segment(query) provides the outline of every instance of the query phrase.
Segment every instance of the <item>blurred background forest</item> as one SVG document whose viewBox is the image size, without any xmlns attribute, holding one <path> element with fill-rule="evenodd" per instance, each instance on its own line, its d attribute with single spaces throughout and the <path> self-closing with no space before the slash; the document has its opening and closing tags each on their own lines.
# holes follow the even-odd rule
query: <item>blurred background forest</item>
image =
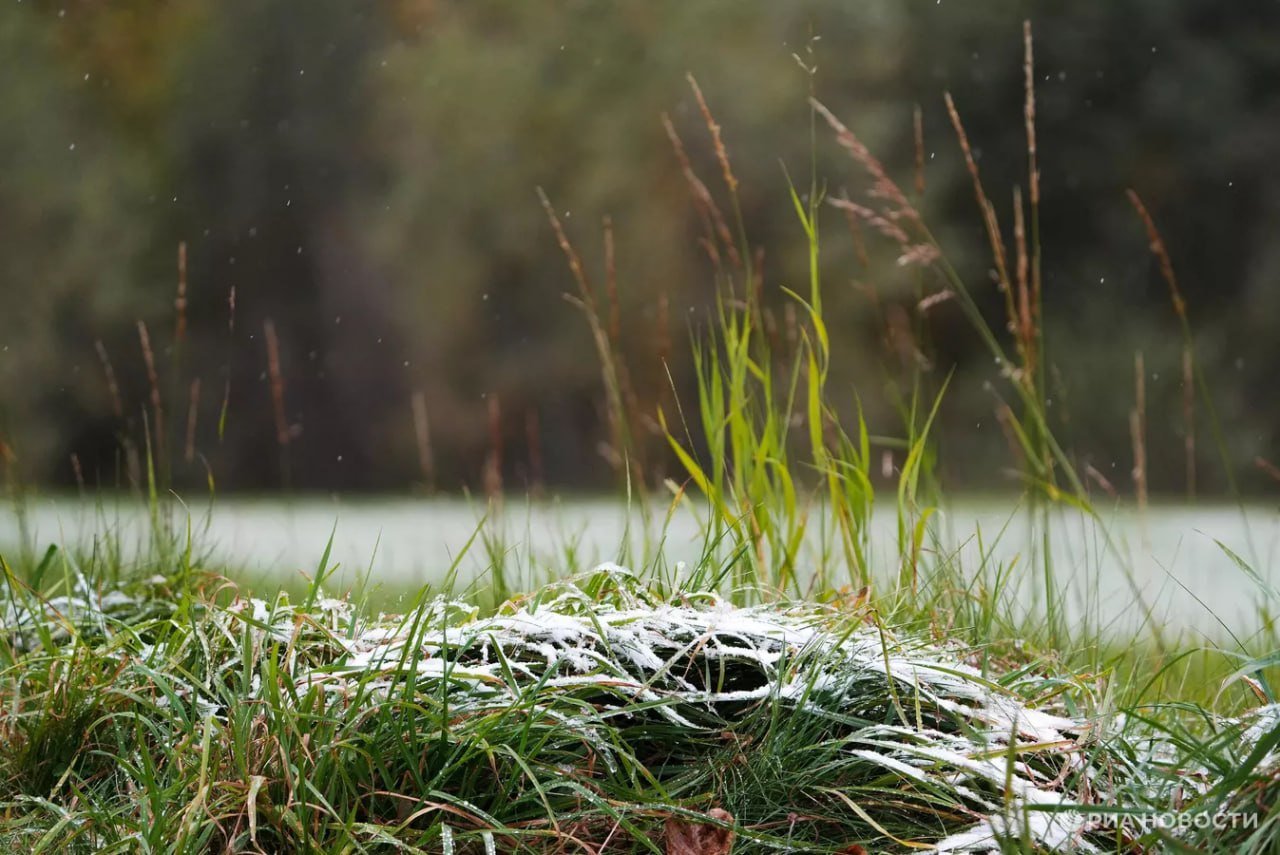
<svg viewBox="0 0 1280 855">
<path fill-rule="evenodd" d="M 615 227 L 620 330 L 641 410 L 670 404 L 663 355 L 679 390 L 691 382 L 688 338 L 713 310 L 715 287 L 694 206 L 660 118 L 667 112 L 707 183 L 719 194 L 718 168 L 685 74 L 695 75 L 719 121 L 739 180 L 748 236 L 763 249 L 766 289 L 805 285 L 806 246 L 789 199 L 784 168 L 807 184 L 811 154 L 832 193 L 861 179 L 824 127 L 810 140 L 809 88 L 879 153 L 904 186 L 912 186 L 915 106 L 922 108 L 927 182 L 922 209 L 995 321 L 1003 304 L 989 278 L 986 236 L 941 97 L 953 93 L 1003 223 L 1011 223 L 1011 187 L 1026 180 L 1021 21 L 1029 16 L 1036 30 L 1046 337 L 1052 364 L 1051 404 L 1069 450 L 1124 492 L 1129 490 L 1135 352 L 1143 353 L 1152 491 L 1185 492 L 1182 345 L 1177 318 L 1124 189 L 1136 187 L 1160 225 L 1175 263 L 1228 451 L 1247 491 L 1275 485 L 1258 461 L 1280 459 L 1280 240 L 1280 87 L 1280 5 L 1246 0 L 1111 0 L 1107 3 L 887 0 L 529 2 L 525 0 L 168 0 L 8 0 L 0 19 L 0 452 L 23 479 L 46 484 L 119 483 L 129 476 L 120 436 L 169 447 L 175 483 L 204 484 L 207 463 L 221 490 L 481 488 L 487 460 L 511 487 L 541 481 L 560 489 L 598 489 L 616 482 L 592 337 L 579 311 L 561 297 L 575 288 L 535 190 L 543 187 L 599 279 L 603 216 Z M 837 210 L 823 220 L 825 294 L 836 348 L 833 383 L 857 389 L 874 432 L 895 433 L 894 385 L 910 360 L 925 360 L 938 383 L 956 370 L 939 417 L 945 479 L 966 490 L 1008 487 L 1008 448 L 996 417 L 995 368 L 954 304 L 928 310 L 923 341 L 905 344 L 892 331 L 917 311 L 917 277 L 874 251 L 864 265 Z M 1226 489 L 1203 408 L 1199 412 L 1200 493 Z M 168 422 L 142 424 L 153 403 L 139 320 L 146 331 Z M 672 464 L 656 453 L 648 463 L 656 480 Z M 185 245 L 184 296 L 179 296 L 179 245 Z"/>
</svg>

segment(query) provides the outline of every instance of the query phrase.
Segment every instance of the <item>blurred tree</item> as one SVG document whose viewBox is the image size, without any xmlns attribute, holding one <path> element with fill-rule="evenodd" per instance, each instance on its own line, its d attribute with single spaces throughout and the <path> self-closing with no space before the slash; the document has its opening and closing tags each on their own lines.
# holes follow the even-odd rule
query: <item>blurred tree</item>
<svg viewBox="0 0 1280 855">
<path fill-rule="evenodd" d="M 1123 191 L 1136 188 L 1160 224 L 1188 304 L 1199 354 L 1226 428 L 1226 451 L 1249 484 L 1262 488 L 1266 477 L 1252 468 L 1253 457 L 1280 451 L 1280 409 L 1260 391 L 1280 362 L 1280 351 L 1262 343 L 1280 310 L 1275 280 L 1280 254 L 1269 225 L 1280 196 L 1280 181 L 1267 165 L 1280 143 L 1280 96 L 1269 83 L 1280 75 L 1280 51 L 1266 34 L 1280 24 L 1280 7 L 1262 2 L 1223 6 L 1210 0 L 1128 0 L 1093 6 L 1050 0 L 995 0 L 980 4 L 912 7 L 910 86 L 931 108 L 941 170 L 935 170 L 934 217 L 947 225 L 954 247 L 968 247 L 969 280 L 985 281 L 982 228 L 937 92 L 952 90 L 976 146 L 987 189 L 993 196 L 1011 243 L 1010 187 L 1028 183 L 1022 126 L 1021 20 L 1035 22 L 1047 335 L 1058 375 L 1054 397 L 1073 447 L 1102 471 L 1127 474 L 1130 459 L 1127 414 L 1133 400 L 1133 353 L 1144 352 L 1147 374 L 1153 488 L 1175 493 L 1183 490 L 1181 337 L 1167 287 L 1146 250 L 1145 233 Z M 969 427 L 981 418 L 991 425 L 990 397 L 978 391 L 991 372 L 983 361 L 971 362 L 954 395 L 946 435 L 982 442 Z M 1205 488 L 1225 487 L 1222 465 L 1201 406 L 1198 449 Z M 999 317 L 997 296 L 991 288 L 992 317 Z M 960 454 L 959 459 L 980 460 L 986 455 Z"/>
<path fill-rule="evenodd" d="M 202 387 L 215 390 L 203 408 L 206 426 L 200 442 L 232 486 L 244 488 L 287 484 L 307 488 L 390 486 L 404 484 L 395 459 L 384 454 L 383 431 L 407 410 L 392 294 L 366 263 L 361 241 L 365 228 L 353 202 L 378 168 L 367 152 L 368 111 L 376 98 L 367 78 L 372 49 L 384 38 L 377 7 L 330 0 L 309 3 L 304 15 L 288 1 L 219 3 L 217 14 L 188 41 L 175 71 L 174 103 L 163 119 L 162 140 L 170 164 L 165 177 L 178 200 L 163 227 L 169 247 L 188 240 L 191 256 L 192 373 L 202 374 Z M 264 327 L 269 319 L 278 333 L 284 411 L 276 414 Z M 229 378 L 230 384 L 226 437 L 218 443 L 211 431 Z M 228 334 L 228 297 L 235 288 L 235 330 Z M 275 423 L 282 415 L 288 438 L 283 444 Z"/>
<path fill-rule="evenodd" d="M 1280 190 L 1268 162 L 1280 139 L 1275 79 L 1280 55 L 1266 35 L 1280 11 L 1259 1 L 1224 8 L 1210 0 L 1123 0 L 1102 6 L 1035 0 L 935 4 L 800 2 L 389 0 L 377 3 L 175 0 L 169 3 L 10 3 L 0 14 L 0 72 L 15 82 L 0 99 L 0 298 L 16 306 L 0 349 L 0 433 L 36 478 L 66 480 L 73 451 L 91 474 L 112 479 L 122 430 L 138 438 L 150 392 L 134 320 L 148 320 L 167 411 L 165 444 L 180 482 L 204 483 L 204 462 L 183 460 L 190 382 L 201 381 L 194 446 L 226 487 L 399 488 L 418 478 L 414 394 L 429 416 L 441 486 L 478 485 L 496 417 L 507 482 L 521 484 L 535 427 L 546 472 L 557 484 L 605 485 L 600 378 L 585 324 L 560 294 L 575 289 L 533 191 L 545 187 L 602 288 L 601 218 L 611 214 L 616 229 L 621 329 L 641 407 L 649 412 L 665 392 L 659 304 L 668 301 L 675 384 L 687 389 L 686 332 L 705 323 L 715 286 L 687 191 L 659 118 L 668 111 L 703 179 L 727 209 L 728 198 L 685 74 L 695 74 L 719 121 L 739 180 L 746 234 L 765 251 L 766 300 L 782 305 L 781 287 L 805 282 L 805 248 L 788 199 L 784 168 L 806 190 L 811 155 L 828 192 L 856 191 L 864 179 L 822 127 L 809 138 L 809 86 L 876 150 L 905 187 L 913 185 L 912 105 L 923 105 L 927 170 L 926 213 L 998 326 L 1002 302 L 989 282 L 986 239 L 939 95 L 954 92 L 1009 242 L 1012 185 L 1027 183 L 1022 118 L 1021 20 L 1035 19 L 1046 304 L 1053 407 L 1080 458 L 1108 474 L 1128 471 L 1133 351 L 1146 356 L 1153 488 L 1182 490 L 1181 341 L 1169 300 L 1122 190 L 1136 186 L 1162 226 L 1188 300 L 1202 363 L 1222 412 L 1227 452 L 1262 487 L 1253 457 L 1280 457 L 1280 406 L 1263 393 L 1278 362 L 1280 244 L 1269 239 Z M 892 387 L 919 345 L 940 378 L 957 366 L 942 418 L 951 478 L 962 485 L 998 485 L 1004 444 L 993 417 L 992 366 L 952 303 L 931 309 L 924 342 L 903 338 L 918 297 L 934 285 L 875 253 L 864 267 L 834 211 L 823 222 L 827 306 L 837 345 L 832 383 L 856 386 L 877 429 L 895 429 Z M 174 255 L 181 241 L 188 246 L 187 338 L 176 342 Z M 1199 421 L 1202 487 L 1223 487 L 1202 408 Z M 119 418 L 93 348 L 102 337 L 123 393 Z M 277 334 L 274 368 L 264 338 L 268 320 Z M 226 432 L 217 427 L 228 387 Z"/>
<path fill-rule="evenodd" d="M 82 74 L 109 119 L 125 133 L 147 145 L 157 145 L 156 132 L 173 103 L 174 64 L 213 10 L 208 0 L 180 0 L 158 4 L 147 0 L 119 0 L 103 4 L 90 0 L 36 0 L 52 28 L 57 51 L 63 62 Z"/>
<path fill-rule="evenodd" d="M 67 449 L 95 445 L 107 470 L 84 474 L 112 481 L 113 435 L 120 430 L 94 347 L 95 338 L 112 333 L 116 339 L 133 333 L 133 319 L 144 316 L 145 292 L 136 279 L 136 261 L 148 238 L 149 220 L 144 166 L 129 148 L 119 145 L 105 129 L 88 93 L 93 82 L 56 61 L 51 23 L 32 8 L 9 4 L 0 15 L 0 79 L 22 83 L 6 86 L 0 102 L 0 305 L 5 307 L 0 341 L 0 439 L 10 446 L 28 477 L 71 479 Z M 132 350 L 120 360 L 137 364 L 136 336 Z"/>
<path fill-rule="evenodd" d="M 544 186 L 587 260 L 603 302 L 602 216 L 611 215 L 617 234 L 621 313 L 644 409 L 651 412 L 668 381 L 656 356 L 658 303 L 670 300 L 678 380 L 687 379 L 686 330 L 702 321 L 715 289 L 709 266 L 696 244 L 697 220 L 659 116 L 669 111 L 713 192 L 731 209 L 685 74 L 696 75 L 724 132 L 742 192 L 742 208 L 751 242 L 766 247 L 769 291 L 806 281 L 803 239 L 790 207 L 781 161 L 806 185 L 811 157 L 807 75 L 795 58 L 818 64 L 821 89 L 841 110 L 857 105 L 857 123 L 869 139 L 885 139 L 889 122 L 910 115 L 892 96 L 903 58 L 892 47 L 900 16 L 894 4 L 819 2 L 788 4 L 647 0 L 609 5 L 571 1 L 549 13 L 545 5 L 496 2 L 414 4 L 399 21 L 403 37 L 384 50 L 377 78 L 379 160 L 387 164 L 385 184 L 370 202 L 373 244 L 412 326 L 413 384 L 425 390 L 439 443 L 461 452 L 450 476 L 460 478 L 489 442 L 483 427 L 487 395 L 498 393 L 518 460 L 523 458 L 523 412 L 539 411 L 548 468 L 570 480 L 600 483 L 600 460 L 582 452 L 604 442 L 599 373 L 584 322 L 559 295 L 575 289 L 533 190 Z M 865 363 L 866 342 L 846 336 L 846 364 Z M 843 273 L 831 285 L 836 306 L 850 291 Z M 823 173 L 840 154 L 825 145 L 818 149 Z M 833 244 L 833 266 L 849 257 Z"/>
</svg>

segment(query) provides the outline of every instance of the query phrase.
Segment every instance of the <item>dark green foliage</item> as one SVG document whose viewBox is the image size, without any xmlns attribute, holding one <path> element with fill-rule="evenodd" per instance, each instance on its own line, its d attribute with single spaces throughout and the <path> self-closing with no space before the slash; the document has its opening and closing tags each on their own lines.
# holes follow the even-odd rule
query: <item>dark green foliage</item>
<svg viewBox="0 0 1280 855">
<path fill-rule="evenodd" d="M 1026 184 L 1019 122 L 1021 19 L 1037 24 L 1046 330 L 1058 353 L 1044 391 L 1071 450 L 1124 489 L 1132 379 L 1114 367 L 1146 354 L 1150 423 L 1177 426 L 1150 439 L 1152 490 L 1183 492 L 1181 352 L 1166 289 L 1142 252 L 1143 234 L 1122 193 L 1137 186 L 1164 229 L 1189 302 L 1204 366 L 1214 377 L 1231 457 L 1251 490 L 1267 483 L 1252 461 L 1275 455 L 1274 415 L 1257 393 L 1271 367 L 1274 249 L 1265 225 L 1275 198 L 1267 10 L 1225 11 L 1203 0 L 1131 0 L 1099 6 L 989 1 L 976 4 L 645 2 L 534 7 L 517 2 L 309 4 L 184 1 L 170 5 L 10 3 L 0 15 L 7 88 L 0 107 L 0 298 L 10 322 L 0 347 L 0 437 L 31 480 L 72 484 L 71 452 L 91 484 L 142 480 L 118 442 L 126 432 L 140 457 L 149 392 L 133 321 L 148 319 L 168 407 L 156 448 L 170 447 L 176 483 L 204 485 L 207 459 L 224 487 L 407 488 L 421 474 L 410 401 L 419 390 L 431 423 L 439 484 L 475 487 L 491 443 L 489 398 L 496 395 L 506 483 L 523 486 L 543 474 L 558 485 L 606 485 L 610 467 L 590 451 L 609 441 L 589 340 L 560 294 L 571 289 L 533 193 L 542 185 L 593 261 L 601 216 L 612 215 L 617 235 L 620 336 L 639 403 L 647 409 L 668 395 L 663 342 L 714 320 L 705 254 L 692 237 L 700 227 L 658 116 L 668 112 L 713 193 L 722 189 L 683 75 L 696 75 L 719 120 L 742 187 L 741 210 L 752 247 L 764 247 L 768 302 L 807 276 L 779 160 L 793 177 L 809 175 L 805 98 L 812 82 L 819 97 L 879 151 L 902 186 L 912 186 L 911 103 L 922 105 L 928 182 L 922 205 L 990 320 L 1001 315 L 968 185 L 939 97 L 954 92 L 1009 240 L 1011 184 Z M 857 382 L 873 432 L 895 421 L 898 400 L 903 342 L 885 324 L 918 300 L 917 282 L 876 249 L 863 267 L 838 216 L 823 220 L 828 321 L 835 330 L 831 382 Z M 938 379 L 958 369 L 939 422 L 953 455 L 941 474 L 959 485 L 996 486 L 1005 443 L 984 390 L 991 365 L 954 306 L 940 305 L 914 332 Z M 262 338 L 268 317 L 279 331 L 288 453 L 280 451 Z M 817 140 L 817 176 L 832 196 L 862 185 L 833 144 Z M 189 246 L 187 332 L 175 339 L 175 254 L 180 240 Z M 1200 409 L 1202 489 L 1226 486 Z M 117 416 L 93 346 L 102 338 L 123 390 Z M 202 380 L 192 460 L 184 452 L 190 381 Z M 677 350 L 669 366 L 678 390 L 689 391 L 695 372 Z M 234 286 L 239 319 L 229 332 L 227 301 Z M 650 465 L 650 480 L 675 468 L 663 458 Z"/>
</svg>

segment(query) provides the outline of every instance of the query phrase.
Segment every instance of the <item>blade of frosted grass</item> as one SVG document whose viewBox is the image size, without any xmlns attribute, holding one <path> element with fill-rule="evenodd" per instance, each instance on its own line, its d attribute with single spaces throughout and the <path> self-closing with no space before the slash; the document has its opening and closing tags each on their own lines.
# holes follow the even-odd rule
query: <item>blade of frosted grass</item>
<svg viewBox="0 0 1280 855">
<path fill-rule="evenodd" d="M 314 606 L 326 579 L 336 571 L 339 565 L 330 566 L 330 558 L 337 528 L 337 521 L 335 520 L 328 537 L 314 576 L 308 588 L 303 606 L 305 610 L 310 611 Z"/>
</svg>

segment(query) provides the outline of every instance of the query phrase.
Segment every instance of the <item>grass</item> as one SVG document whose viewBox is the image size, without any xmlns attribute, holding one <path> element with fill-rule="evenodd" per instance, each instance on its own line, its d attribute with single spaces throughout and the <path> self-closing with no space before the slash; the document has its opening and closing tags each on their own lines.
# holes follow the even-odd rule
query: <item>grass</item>
<svg viewBox="0 0 1280 855">
<path fill-rule="evenodd" d="M 723 188 L 714 193 L 699 177 L 674 123 L 665 122 L 701 221 L 718 294 L 712 323 L 692 333 L 697 400 L 666 396 L 658 413 L 639 412 L 617 326 L 611 230 L 606 224 L 603 294 L 546 196 L 542 197 L 597 347 L 620 481 L 641 538 L 628 537 L 615 563 L 587 570 L 570 542 L 552 558 L 528 555 L 495 497 L 438 589 L 424 588 L 391 615 L 361 583 L 339 592 L 326 546 L 307 585 L 245 589 L 228 578 L 165 488 L 163 406 L 158 364 L 147 357 L 155 437 L 131 442 L 152 527 L 142 549 L 126 549 L 107 524 L 91 548 L 23 548 L 0 560 L 0 840 L 10 852 L 710 852 L 1095 851 L 1280 852 L 1280 709 L 1273 689 L 1280 658 L 1271 620 L 1280 596 L 1247 562 L 1239 565 L 1256 582 L 1264 631 L 1219 647 L 1175 636 L 1151 619 L 1137 638 L 1117 639 L 1088 618 L 1070 623 L 1052 553 L 1055 508 L 1069 507 L 1094 520 L 1102 547 L 1115 549 L 1054 429 L 1043 395 L 1050 353 L 1040 326 L 1038 194 L 1030 29 L 1026 40 L 1028 193 L 1015 192 L 1012 254 L 969 148 L 958 109 L 947 101 L 987 232 L 1009 332 L 993 329 L 919 213 L 923 172 L 907 194 L 849 128 L 814 99 L 810 133 L 830 133 L 868 178 L 862 194 L 830 196 L 814 174 L 790 195 L 810 263 L 804 289 L 767 288 L 741 216 L 732 164 L 709 105 L 691 80 Z M 1002 533 L 977 531 L 978 565 L 963 564 L 941 533 L 935 418 L 948 383 L 915 364 L 896 388 L 901 423 L 895 437 L 875 434 L 859 406 L 829 389 L 832 334 L 823 311 L 823 217 L 832 213 L 886 240 L 916 282 L 917 302 L 957 300 L 1000 368 L 1000 416 L 1013 442 L 1032 539 L 1020 562 L 999 564 L 988 545 Z M 1214 414 L 1192 353 L 1187 313 L 1151 217 L 1137 200 L 1186 336 L 1189 405 Z M 692 567 L 663 559 L 664 514 L 696 516 L 706 545 Z M 869 535 L 876 500 L 893 508 L 897 536 L 887 557 Z M 1029 574 L 1040 591 L 1039 610 L 1027 615 L 1012 592 Z M 681 478 L 650 483 L 650 464 L 667 453 L 681 465 Z M 489 574 L 464 586 L 457 572 L 465 555 L 479 555 Z M 912 348 L 925 347 L 926 323 L 911 319 Z M 284 472 L 289 433 L 279 431 Z"/>
<path fill-rule="evenodd" d="M 932 844 L 996 840 L 1008 851 L 1036 851 L 1079 836 L 1104 851 L 1159 845 L 1165 829 L 1137 832 L 1146 813 L 1232 818 L 1243 825 L 1237 838 L 1179 836 L 1194 851 L 1270 851 L 1280 718 L 1270 706 L 1233 719 L 1213 712 L 1198 690 L 1221 678 L 1221 661 L 1187 651 L 1151 675 L 1143 650 L 1045 650 L 1001 624 L 944 629 L 940 605 L 958 600 L 940 587 L 921 607 L 856 597 L 821 603 L 774 598 L 758 606 L 759 593 L 725 587 L 736 571 L 715 555 L 689 569 L 653 567 L 640 576 L 612 565 L 496 604 L 493 588 L 460 597 L 423 590 L 402 614 L 373 613 L 361 597 L 329 597 L 327 554 L 305 590 L 260 601 L 201 567 L 200 556 L 181 541 L 123 573 L 108 551 L 83 557 L 50 550 L 34 567 L 4 568 L 9 583 L 4 617 L 3 838 L 7 848 L 42 851 L 669 851 L 682 830 L 728 817 L 736 851 L 904 851 Z M 1124 837 L 1087 825 L 1084 813 L 1125 815 Z M 1238 670 L 1255 678 L 1274 662 L 1274 654 Z M 1104 671 L 1068 666 L 1093 657 Z"/>
</svg>

